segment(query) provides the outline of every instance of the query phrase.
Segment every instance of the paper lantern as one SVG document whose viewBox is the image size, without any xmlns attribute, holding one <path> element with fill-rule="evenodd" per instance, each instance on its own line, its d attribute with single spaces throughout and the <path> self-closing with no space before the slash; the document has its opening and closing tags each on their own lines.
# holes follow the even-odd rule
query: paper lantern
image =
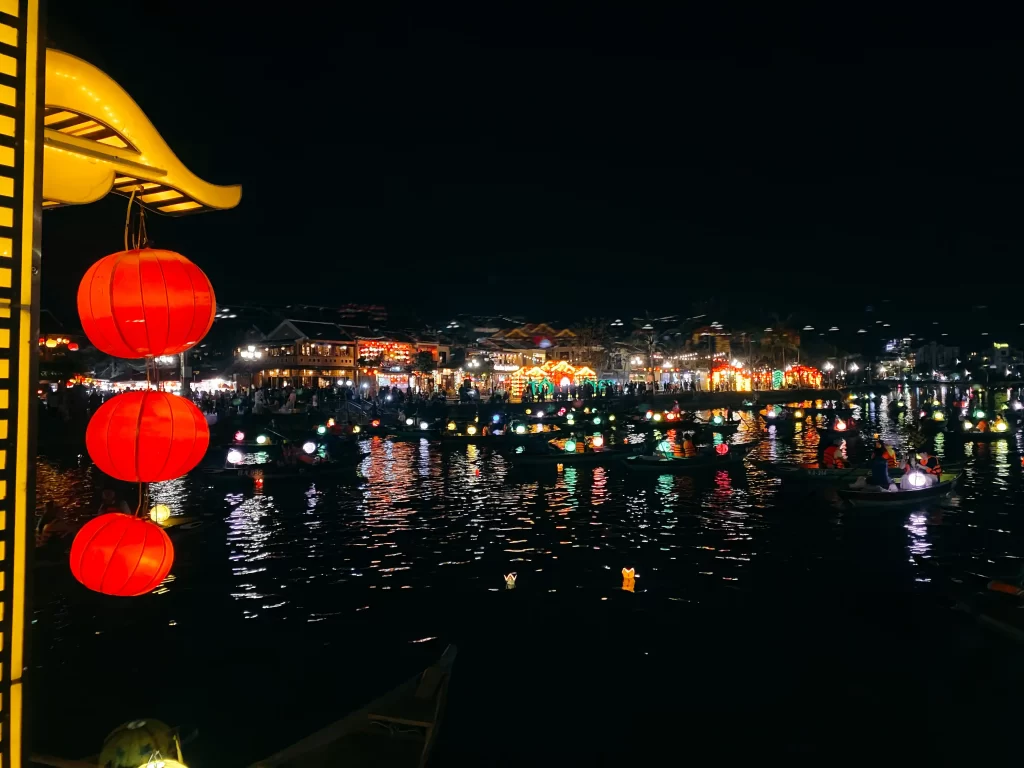
<svg viewBox="0 0 1024 768">
<path fill-rule="evenodd" d="M 163 722 L 152 719 L 140 719 L 123 724 L 108 735 L 104 741 L 99 759 L 92 762 L 105 768 L 137 768 L 155 754 L 177 754 L 174 730 Z"/>
<path fill-rule="evenodd" d="M 166 505 L 160 504 L 156 504 L 150 509 L 149 516 L 152 521 L 159 524 L 166 522 L 171 517 L 171 511 Z"/>
<path fill-rule="evenodd" d="M 76 579 L 89 589 L 109 595 L 124 596 L 142 595 L 156 588 L 169 573 L 174 557 L 173 546 L 165 531 L 158 525 L 148 520 L 121 513 L 107 513 L 92 519 L 78 532 L 72 545 L 70 559 L 71 570 Z"/>
<path fill-rule="evenodd" d="M 139 392 L 129 392 L 116 396 L 100 407 L 89 422 L 86 435 L 86 446 L 90 456 L 100 470 L 114 478 L 129 482 L 157 482 L 181 477 L 195 467 L 206 452 L 209 442 L 209 428 L 202 413 L 188 399 L 165 393 L 148 390 Z"/>
<path fill-rule="evenodd" d="M 201 269 L 180 254 L 165 250 L 145 249 L 113 253 L 97 261 L 82 278 L 78 293 L 78 309 L 83 328 L 90 341 L 104 353 L 121 358 L 136 358 L 176 354 L 195 346 L 206 334 L 212 325 L 216 310 L 214 291 L 210 282 Z"/>
<path fill-rule="evenodd" d="M 721 456 L 723 456 L 727 454 L 729 450 L 729 446 L 724 443 L 719 443 L 715 448 L 716 453 Z"/>
</svg>

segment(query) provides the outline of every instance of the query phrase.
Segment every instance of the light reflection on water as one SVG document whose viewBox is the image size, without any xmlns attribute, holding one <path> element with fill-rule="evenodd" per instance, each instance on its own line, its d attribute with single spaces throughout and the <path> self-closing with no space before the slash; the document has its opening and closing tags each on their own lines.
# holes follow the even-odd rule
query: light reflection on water
<svg viewBox="0 0 1024 768">
<path fill-rule="evenodd" d="M 662 475 L 632 476 L 618 466 L 570 466 L 522 471 L 502 455 L 472 444 L 446 451 L 427 441 L 399 442 L 376 438 L 361 442 L 362 459 L 355 477 L 325 482 L 268 482 L 262 494 L 247 486 L 218 487 L 199 476 L 154 485 L 151 498 L 180 514 L 207 520 L 202 529 L 175 541 L 177 559 L 165 593 L 140 599 L 141 611 L 77 609 L 92 604 L 77 584 L 54 574 L 40 585 L 35 619 L 48 628 L 34 658 L 43 667 L 80 653 L 83 661 L 121 653 L 119 625 L 178 648 L 184 659 L 200 651 L 174 645 L 184 627 L 201 628 L 205 643 L 215 644 L 251 628 L 281 647 L 300 642 L 311 650 L 345 648 L 350 658 L 380 647 L 403 659 L 409 644 L 426 637 L 439 646 L 450 639 L 451 627 L 498 599 L 509 599 L 510 621 L 544 600 L 562 600 L 567 624 L 575 613 L 591 617 L 604 600 L 637 600 L 629 631 L 638 644 L 662 631 L 653 617 L 675 605 L 715 605 L 736 595 L 798 595 L 807 590 L 928 590 L 947 576 L 968 570 L 993 575 L 1016 570 L 1024 553 L 1024 524 L 1014 512 L 1023 502 L 1019 441 L 937 446 L 943 459 L 965 450 L 973 457 L 956 497 L 931 508 L 867 514 L 838 507 L 828 495 L 798 494 L 752 465 L 703 477 Z M 40 500 L 49 495 L 83 514 L 95 512 L 97 488 L 89 468 L 38 461 Z M 789 440 L 766 440 L 758 423 L 749 418 L 731 442 L 759 441 L 751 457 L 786 463 L 814 462 L 821 438 L 812 418 Z M 867 428 L 904 450 L 913 424 L 889 418 L 886 397 L 862 410 Z M 635 568 L 636 582 L 624 587 L 622 568 Z M 507 589 L 505 576 L 516 572 L 515 591 Z"/>
</svg>

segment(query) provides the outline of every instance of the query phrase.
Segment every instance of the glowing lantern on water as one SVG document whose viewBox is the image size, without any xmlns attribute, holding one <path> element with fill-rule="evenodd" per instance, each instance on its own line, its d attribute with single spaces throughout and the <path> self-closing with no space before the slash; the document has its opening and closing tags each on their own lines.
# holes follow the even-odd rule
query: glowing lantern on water
<svg viewBox="0 0 1024 768">
<path fill-rule="evenodd" d="M 80 348 L 79 344 L 75 342 L 72 342 L 68 343 L 67 348 L 70 351 L 78 351 Z"/>
<path fill-rule="evenodd" d="M 257 436 L 256 440 L 257 444 L 261 445 L 265 445 L 269 442 L 269 438 L 265 435 L 261 435 L 263 434 Z"/>
<path fill-rule="evenodd" d="M 421 430 L 425 430 L 429 429 L 429 423 L 425 421 L 421 421 L 419 425 Z"/>
<path fill-rule="evenodd" d="M 193 469 L 203 457 L 209 444 L 209 428 L 204 416 L 190 400 L 174 395 L 149 390 L 138 392 L 127 392 L 110 400 L 99 408 L 89 422 L 86 435 L 86 446 L 90 456 L 100 470 L 110 476 L 128 482 L 157 482 L 177 478 Z"/>
<path fill-rule="evenodd" d="M 529 408 L 525 409 L 525 415 L 530 415 L 532 412 L 533 411 Z"/>
<path fill-rule="evenodd" d="M 379 427 L 380 425 L 380 421 L 379 419 L 375 419 L 371 421 L 371 426 L 374 427 Z"/>
<path fill-rule="evenodd" d="M 324 435 L 327 431 L 327 427 L 323 425 L 319 425 L 317 428 L 317 433 L 320 435 Z"/>
<path fill-rule="evenodd" d="M 79 286 L 77 303 L 82 326 L 90 341 L 104 353 L 120 358 L 136 358 L 177 354 L 191 348 L 204 337 L 212 325 L 216 310 L 214 291 L 204 272 L 185 257 L 171 251 L 143 249 L 115 253 L 100 259 L 86 273 Z"/>
<path fill-rule="evenodd" d="M 774 410 L 768 410 L 765 415 L 767 419 L 772 419 L 776 418 L 776 414 Z"/>
<path fill-rule="evenodd" d="M 724 443 L 719 443 L 715 448 L 716 453 L 720 456 L 723 456 L 727 454 L 729 450 L 729 446 Z"/>
<path fill-rule="evenodd" d="M 595 448 L 601 448 L 604 444 L 604 438 L 599 435 L 593 437 L 592 443 Z"/>
<path fill-rule="evenodd" d="M 153 522 L 121 513 L 107 513 L 92 519 L 75 536 L 70 555 L 71 570 L 76 579 L 89 589 L 109 595 L 132 596 L 144 594 L 156 588 L 169 573 L 174 557 L 173 546 L 165 531 Z"/>
<path fill-rule="evenodd" d="M 724 418 L 720 415 L 715 415 L 712 419 L 712 423 L 716 425 L 720 425 L 724 423 Z"/>
<path fill-rule="evenodd" d="M 804 413 L 800 410 L 796 410 L 794 413 L 794 417 L 798 419 L 803 418 Z"/>
<path fill-rule="evenodd" d="M 521 424 L 516 426 L 515 431 L 518 434 L 524 434 L 526 431 L 526 427 Z"/>
<path fill-rule="evenodd" d="M 145 763 L 137 767 L 139 768 L 187 768 L 187 766 L 177 760 L 156 755 L 152 757 Z"/>
<path fill-rule="evenodd" d="M 910 486 L 917 488 L 924 487 L 927 481 L 924 473 L 917 471 L 907 474 L 907 480 Z"/>
<path fill-rule="evenodd" d="M 1004 432 L 1007 430 L 1007 423 L 1000 421 L 995 424 L 994 427 L 995 431 Z"/>
<path fill-rule="evenodd" d="M 456 423 L 454 421 L 450 421 L 447 425 L 447 429 L 450 431 L 455 431 L 457 427 Z"/>
<path fill-rule="evenodd" d="M 230 450 L 227 454 L 227 458 L 228 462 L 232 464 L 236 464 L 240 463 L 243 459 L 242 453 L 236 450 Z"/>
<path fill-rule="evenodd" d="M 595 416 L 593 419 L 593 424 L 596 425 L 600 425 L 602 420 L 599 416 Z"/>
<path fill-rule="evenodd" d="M 302 447 L 303 451 L 307 454 L 313 454 L 316 449 L 316 444 L 310 441 L 306 441 Z"/>
<path fill-rule="evenodd" d="M 161 524 L 167 521 L 171 515 L 170 508 L 162 504 L 157 504 L 150 509 L 149 516 L 152 521 L 158 524 Z"/>
<path fill-rule="evenodd" d="M 160 721 L 152 719 L 132 720 L 120 726 L 109 734 L 103 741 L 103 746 L 98 759 L 94 759 L 91 763 L 106 768 L 139 768 L 139 762 L 154 759 L 163 760 L 159 756 L 163 754 L 179 754 L 174 729 Z"/>
<path fill-rule="evenodd" d="M 408 426 L 412 426 L 414 423 L 414 419 L 410 417 L 405 419 L 405 424 Z"/>
<path fill-rule="evenodd" d="M 660 413 L 655 413 L 653 416 L 653 420 L 657 422 L 662 420 L 662 414 Z"/>
<path fill-rule="evenodd" d="M 611 422 L 616 420 L 616 416 L 614 414 L 610 414 L 607 419 Z"/>
<path fill-rule="evenodd" d="M 967 420 L 963 420 L 963 429 L 965 430 L 969 430 L 973 429 L 973 423 Z"/>
<path fill-rule="evenodd" d="M 326 427 L 331 427 L 335 426 L 336 422 L 334 418 L 329 418 L 326 423 Z"/>
<path fill-rule="evenodd" d="M 469 436 L 475 435 L 477 431 L 476 427 L 472 425 L 468 425 L 466 429 L 467 434 L 471 435 Z"/>
<path fill-rule="evenodd" d="M 945 420 L 945 414 L 941 411 L 934 411 L 931 418 L 935 421 L 940 422 Z"/>
<path fill-rule="evenodd" d="M 56 340 L 54 339 L 47 339 L 46 343 L 45 341 L 45 346 L 48 348 L 54 348 L 58 345 Z"/>
<path fill-rule="evenodd" d="M 674 412 L 670 412 L 665 415 L 667 420 L 675 420 L 677 417 L 675 413 Z"/>
<path fill-rule="evenodd" d="M 846 422 L 840 419 L 836 419 L 834 426 L 834 431 L 845 431 L 847 428 Z"/>
<path fill-rule="evenodd" d="M 565 452 L 572 453 L 576 452 L 577 448 L 577 443 L 573 440 L 566 440 L 564 447 Z"/>
<path fill-rule="evenodd" d="M 973 415 L 974 415 L 974 418 L 979 419 L 984 419 L 985 417 L 985 412 L 982 410 L 976 410 Z"/>
<path fill-rule="evenodd" d="M 357 434 L 361 432 L 361 427 L 358 425 L 354 425 L 352 429 L 353 434 Z"/>
<path fill-rule="evenodd" d="M 496 413 L 492 415 L 492 423 L 496 423 L 500 422 L 501 418 L 501 414 Z"/>
<path fill-rule="evenodd" d="M 235 441 L 240 442 L 244 441 L 245 437 L 245 433 L 241 431 L 237 431 L 234 435 Z"/>
<path fill-rule="evenodd" d="M 649 420 L 653 418 L 653 411 L 647 411 L 645 415 L 645 418 Z"/>
</svg>

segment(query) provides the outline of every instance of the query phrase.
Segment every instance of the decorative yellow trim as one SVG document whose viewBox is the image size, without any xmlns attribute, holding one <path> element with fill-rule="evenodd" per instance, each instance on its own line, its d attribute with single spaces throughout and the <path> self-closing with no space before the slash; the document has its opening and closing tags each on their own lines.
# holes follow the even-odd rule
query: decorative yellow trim
<svg viewBox="0 0 1024 768">
<path fill-rule="evenodd" d="M 173 190 L 183 202 L 195 202 L 193 206 L 158 206 L 159 202 L 172 196 L 141 200 L 142 204 L 156 211 L 177 215 L 212 209 L 229 209 L 237 206 L 241 198 L 241 186 L 217 186 L 198 178 L 179 160 L 138 105 L 113 79 L 91 64 L 64 52 L 48 49 L 46 53 L 46 84 L 45 101 L 48 111 L 56 109 L 107 126 L 138 149 L 114 147 L 104 141 L 89 139 L 89 133 L 74 135 L 49 127 L 44 128 L 43 200 L 61 204 L 81 204 L 97 200 L 112 190 L 129 195 L 132 186 L 119 186 L 114 178 L 123 177 L 140 182 L 156 182 L 162 192 Z M 60 119 L 51 119 L 49 125 L 59 124 Z"/>
</svg>

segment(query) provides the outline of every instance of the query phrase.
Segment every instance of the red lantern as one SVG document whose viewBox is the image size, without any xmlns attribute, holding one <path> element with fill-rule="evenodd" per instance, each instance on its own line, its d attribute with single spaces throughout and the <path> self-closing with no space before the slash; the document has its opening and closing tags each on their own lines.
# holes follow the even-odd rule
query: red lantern
<svg viewBox="0 0 1024 768">
<path fill-rule="evenodd" d="M 176 354 L 195 346 L 212 326 L 216 309 L 214 292 L 211 283 L 202 270 L 182 255 L 170 251 L 145 249 L 114 253 L 99 260 L 85 274 L 78 291 L 78 309 L 84 331 L 92 343 L 104 353 L 121 358 L 135 358 Z"/>
<path fill-rule="evenodd" d="M 177 478 L 194 468 L 206 452 L 209 442 L 209 428 L 203 414 L 188 399 L 165 393 L 149 390 L 137 392 L 129 392 L 116 396 L 100 407 L 89 422 L 86 437 L 86 446 L 89 454 L 99 469 L 112 477 L 129 482 L 157 482 Z"/>
<path fill-rule="evenodd" d="M 724 443 L 719 443 L 715 448 L 717 455 L 723 456 L 727 454 L 729 450 L 729 446 Z"/>
<path fill-rule="evenodd" d="M 78 351 L 80 347 L 78 343 L 74 342 L 69 342 L 71 343 L 68 343 L 67 347 L 69 351 Z"/>
<path fill-rule="evenodd" d="M 76 579 L 89 589 L 109 595 L 126 596 L 142 595 L 156 588 L 169 573 L 174 557 L 173 546 L 166 532 L 158 525 L 150 521 L 122 513 L 107 513 L 92 519 L 76 534 L 71 550 L 70 567 Z"/>
</svg>

